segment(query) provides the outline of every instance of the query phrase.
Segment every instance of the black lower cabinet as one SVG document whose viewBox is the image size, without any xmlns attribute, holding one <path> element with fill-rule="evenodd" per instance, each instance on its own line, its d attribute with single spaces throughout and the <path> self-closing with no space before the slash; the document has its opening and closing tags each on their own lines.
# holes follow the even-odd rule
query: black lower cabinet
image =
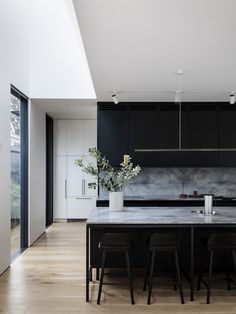
<svg viewBox="0 0 236 314">
<path fill-rule="evenodd" d="M 146 227 L 138 228 L 110 228 L 106 227 L 105 229 L 100 228 L 96 229 L 91 229 L 90 238 L 90 263 L 92 268 L 101 267 L 101 251 L 98 246 L 100 240 L 105 233 L 120 232 L 129 234 L 134 246 L 131 255 L 131 264 L 133 268 L 140 268 L 145 269 L 147 264 L 148 254 L 148 248 L 147 244 L 149 239 L 153 233 L 169 233 L 171 228 L 145 228 Z M 209 237 L 213 233 L 225 232 L 225 233 L 229 232 L 228 228 L 216 227 L 208 228 L 195 229 L 195 236 L 194 245 L 195 253 L 194 260 L 196 273 L 200 269 L 202 254 L 202 247 L 201 240 Z M 188 273 L 190 262 L 190 231 L 186 228 L 176 228 L 172 227 L 171 232 L 181 235 L 181 249 L 180 253 L 182 262 L 183 269 Z M 169 272 L 173 270 L 173 261 L 170 255 L 163 252 L 158 255 L 158 262 L 156 266 L 158 266 L 158 271 Z M 114 254 L 108 255 L 107 262 L 107 268 L 114 268 L 125 267 L 125 260 L 122 254 Z M 225 271 L 225 257 L 222 253 L 215 256 L 214 268 L 216 272 L 220 272 Z M 235 228 L 231 228 L 230 232 L 235 232 Z M 234 271 L 233 265 L 231 265 L 230 270 Z M 204 271 L 207 272 L 207 267 Z"/>
</svg>

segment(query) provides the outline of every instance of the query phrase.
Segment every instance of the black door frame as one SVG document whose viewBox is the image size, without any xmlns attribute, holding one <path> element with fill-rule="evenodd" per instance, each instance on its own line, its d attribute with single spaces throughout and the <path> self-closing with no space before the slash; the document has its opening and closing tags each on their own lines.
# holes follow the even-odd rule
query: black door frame
<svg viewBox="0 0 236 314">
<path fill-rule="evenodd" d="M 10 90 L 11 94 L 18 98 L 20 101 L 20 141 L 21 139 L 20 146 L 20 166 L 21 176 L 20 195 L 21 199 L 20 203 L 21 209 L 21 219 L 20 230 L 21 234 L 20 245 L 20 254 L 24 249 L 28 247 L 28 97 L 22 93 L 12 85 Z"/>
<path fill-rule="evenodd" d="M 49 227 L 53 222 L 53 120 L 47 113 L 46 115 L 46 219 L 45 223 L 46 227 Z"/>
</svg>

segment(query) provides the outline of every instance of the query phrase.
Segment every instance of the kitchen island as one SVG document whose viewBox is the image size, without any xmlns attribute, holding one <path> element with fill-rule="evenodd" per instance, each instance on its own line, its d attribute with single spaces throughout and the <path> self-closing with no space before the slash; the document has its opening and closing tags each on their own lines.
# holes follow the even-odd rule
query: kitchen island
<svg viewBox="0 0 236 314">
<path fill-rule="evenodd" d="M 145 267 L 145 255 L 146 239 L 154 232 L 163 232 L 170 229 L 181 231 L 184 235 L 185 240 L 183 244 L 184 250 L 189 253 L 185 257 L 185 261 L 188 265 L 190 288 L 190 300 L 194 301 L 194 274 L 195 250 L 198 244 L 197 238 L 205 236 L 213 231 L 218 232 L 222 230 L 236 231 L 236 207 L 216 207 L 216 215 L 208 216 L 193 214 L 200 208 L 188 207 L 127 207 L 122 211 L 112 212 L 107 208 L 97 208 L 92 211 L 90 217 L 87 221 L 86 232 L 86 301 L 89 301 L 89 284 L 91 273 L 91 268 L 100 268 L 100 253 L 97 247 L 99 241 L 102 235 L 107 232 L 129 232 L 134 243 L 134 255 L 132 263 L 133 267 L 141 268 Z M 115 264 L 111 261 L 109 267 L 115 267 L 119 266 L 119 259 L 117 259 Z"/>
</svg>

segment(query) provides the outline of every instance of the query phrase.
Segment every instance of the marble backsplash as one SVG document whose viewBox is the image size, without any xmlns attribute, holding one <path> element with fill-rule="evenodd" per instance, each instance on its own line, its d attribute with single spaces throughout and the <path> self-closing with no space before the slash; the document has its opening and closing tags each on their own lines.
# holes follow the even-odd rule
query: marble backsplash
<svg viewBox="0 0 236 314">
<path fill-rule="evenodd" d="M 143 197 L 168 196 L 172 195 L 177 196 L 182 193 L 191 194 L 196 191 L 200 194 L 212 193 L 219 196 L 236 196 L 236 168 L 142 168 L 142 170 L 138 176 L 131 180 L 129 185 L 124 192 L 125 196 L 130 197 L 139 196 Z M 100 197 L 107 197 L 107 193 L 100 189 Z"/>
</svg>

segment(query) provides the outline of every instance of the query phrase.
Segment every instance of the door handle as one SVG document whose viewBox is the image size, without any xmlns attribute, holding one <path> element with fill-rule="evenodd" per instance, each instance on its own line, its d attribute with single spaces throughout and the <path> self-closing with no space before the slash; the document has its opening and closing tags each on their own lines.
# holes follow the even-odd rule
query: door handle
<svg viewBox="0 0 236 314">
<path fill-rule="evenodd" d="M 82 179 L 82 195 L 85 195 L 85 179 Z"/>
<path fill-rule="evenodd" d="M 65 198 L 67 198 L 67 179 L 65 179 Z"/>
<path fill-rule="evenodd" d="M 76 200 L 91 200 L 93 198 L 87 197 L 76 197 Z"/>
</svg>

